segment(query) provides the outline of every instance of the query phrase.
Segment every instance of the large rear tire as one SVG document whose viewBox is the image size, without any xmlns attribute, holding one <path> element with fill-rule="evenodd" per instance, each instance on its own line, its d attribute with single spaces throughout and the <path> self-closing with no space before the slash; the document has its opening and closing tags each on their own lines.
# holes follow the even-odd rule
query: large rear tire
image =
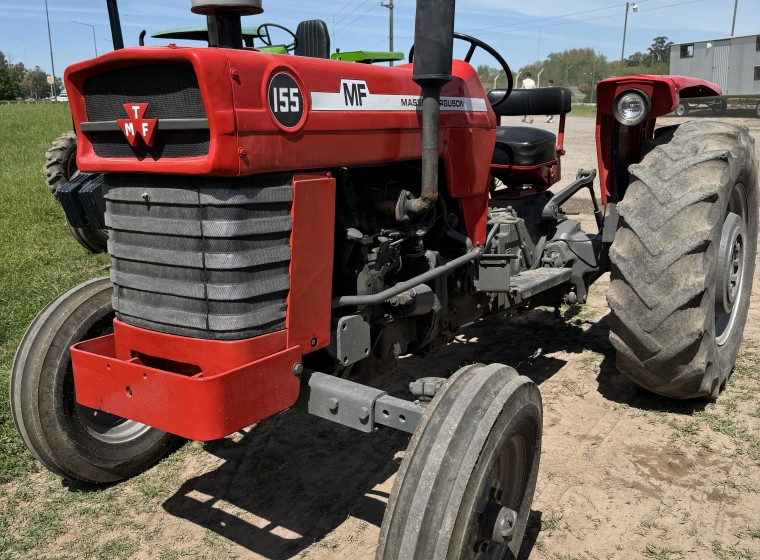
<svg viewBox="0 0 760 560">
<path fill-rule="evenodd" d="M 76 163 L 77 138 L 74 132 L 67 132 L 55 140 L 46 154 L 46 161 L 44 169 L 46 176 L 46 183 L 52 194 L 57 197 L 57 191 L 79 172 Z M 72 236 L 77 242 L 89 252 L 94 253 L 102 253 L 107 251 L 107 243 L 108 237 L 107 230 L 75 227 L 66 221 Z"/>
<path fill-rule="evenodd" d="M 526 529 L 537 477 L 541 450 L 542 412 L 541 398 L 537 387 L 529 379 L 519 376 L 512 368 L 499 364 L 485 366 L 478 364 L 460 369 L 433 400 L 413 435 L 395 482 L 381 530 L 376 557 L 380 560 L 460 560 L 516 558 Z"/>
<path fill-rule="evenodd" d="M 79 342 L 111 332 L 114 313 L 111 305 L 112 285 L 108 278 L 89 280 L 57 298 L 41 311 L 28 328 L 17 351 L 12 368 L 10 387 L 11 412 L 17 429 L 29 451 L 48 469 L 64 478 L 94 483 L 111 483 L 137 475 L 157 462 L 178 439 L 174 436 L 142 424 L 78 405 L 75 400 L 75 392 L 69 347 Z"/>
<path fill-rule="evenodd" d="M 621 222 L 609 254 L 612 264 L 608 301 L 612 312 L 610 340 L 617 351 L 617 369 L 635 383 L 655 393 L 674 398 L 717 397 L 733 369 L 741 342 L 749 305 L 755 265 L 758 225 L 757 161 L 754 150 L 754 141 L 743 127 L 717 122 L 691 122 L 681 125 L 667 143 L 661 143 L 629 170 L 633 180 L 618 207 Z"/>
</svg>

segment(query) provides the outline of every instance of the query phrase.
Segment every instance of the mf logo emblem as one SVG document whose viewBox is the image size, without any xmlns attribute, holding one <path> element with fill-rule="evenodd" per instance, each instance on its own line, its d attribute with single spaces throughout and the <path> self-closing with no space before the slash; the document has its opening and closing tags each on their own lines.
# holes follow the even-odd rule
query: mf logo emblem
<svg viewBox="0 0 760 560">
<path fill-rule="evenodd" d="M 118 125 L 127 139 L 130 145 L 134 147 L 138 145 L 139 137 L 142 137 L 145 143 L 149 146 L 153 146 L 158 119 L 148 119 L 144 118 L 149 103 L 127 103 L 122 105 L 129 116 L 129 119 L 117 119 Z"/>
<path fill-rule="evenodd" d="M 364 98 L 367 98 L 369 93 L 366 82 L 362 81 L 346 80 L 342 80 L 341 85 L 344 101 L 346 106 L 362 106 Z"/>
</svg>

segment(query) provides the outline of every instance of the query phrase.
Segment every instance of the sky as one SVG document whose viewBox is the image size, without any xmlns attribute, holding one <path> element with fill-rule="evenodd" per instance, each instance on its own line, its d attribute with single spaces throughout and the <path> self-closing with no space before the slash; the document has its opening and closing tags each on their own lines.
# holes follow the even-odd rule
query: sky
<svg viewBox="0 0 760 560">
<path fill-rule="evenodd" d="M 515 71 L 550 53 L 571 48 L 590 47 L 612 59 L 620 59 L 627 2 L 616 0 L 457 0 L 455 30 L 480 38 L 498 50 Z M 266 22 L 278 23 L 294 30 L 300 20 L 323 18 L 330 30 L 333 50 L 388 50 L 389 9 L 380 6 L 380 0 L 337 0 L 333 2 L 316 2 L 312 0 L 263 0 L 264 14 L 243 18 L 243 26 L 256 26 Z M 637 0 L 638 11 L 629 10 L 625 51 L 627 56 L 637 51 L 645 52 L 655 36 L 664 35 L 676 43 L 715 39 L 730 36 L 735 0 Z M 61 76 L 66 66 L 112 49 L 105 0 L 48 0 L 56 76 Z M 44 0 L 0 0 L 0 51 L 29 67 L 39 66 L 50 73 L 51 69 Z M 120 0 L 119 5 L 125 44 L 136 47 L 140 30 L 147 29 L 148 35 L 164 29 L 205 24 L 204 17 L 190 13 L 190 0 Z M 395 49 L 407 53 L 413 41 L 415 1 L 395 0 L 394 19 Z M 760 0 L 738 0 L 735 35 L 760 34 Z M 473 60 L 473 64 L 497 64 L 480 51 Z M 454 55 L 463 56 L 466 47 L 458 43 Z M 164 40 L 147 39 L 146 44 L 167 44 Z M 95 26 L 95 42 L 90 28 L 72 21 Z"/>
</svg>

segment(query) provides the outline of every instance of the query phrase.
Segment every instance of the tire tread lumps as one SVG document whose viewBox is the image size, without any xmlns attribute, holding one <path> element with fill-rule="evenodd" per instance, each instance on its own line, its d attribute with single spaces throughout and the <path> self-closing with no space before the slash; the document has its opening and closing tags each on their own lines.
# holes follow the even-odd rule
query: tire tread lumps
<svg viewBox="0 0 760 560">
<path fill-rule="evenodd" d="M 380 560 L 442 560 L 451 558 L 452 535 L 468 485 L 469 477 L 478 461 L 482 447 L 497 419 L 509 406 L 529 401 L 535 405 L 540 418 L 540 395 L 537 388 L 529 379 L 519 376 L 512 368 L 498 364 L 487 365 L 476 364 L 459 369 L 431 402 L 411 440 L 396 479 L 382 526 L 376 558 Z M 540 453 L 540 427 L 537 444 Z"/>
<path fill-rule="evenodd" d="M 687 122 L 679 127 L 667 143 L 658 142 L 639 164 L 630 166 L 631 182 L 624 198 L 618 205 L 619 228 L 610 251 L 611 273 L 608 301 L 611 311 L 611 342 L 616 349 L 618 370 L 635 383 L 651 391 L 674 398 L 715 397 L 730 373 L 733 362 L 728 365 L 725 356 L 719 356 L 714 334 L 714 273 L 726 199 L 737 180 L 743 177 L 756 205 L 757 181 L 754 142 L 743 127 L 717 122 Z M 754 219 L 751 260 L 748 278 L 752 278 L 756 241 L 757 209 L 750 208 L 750 220 Z"/>
</svg>

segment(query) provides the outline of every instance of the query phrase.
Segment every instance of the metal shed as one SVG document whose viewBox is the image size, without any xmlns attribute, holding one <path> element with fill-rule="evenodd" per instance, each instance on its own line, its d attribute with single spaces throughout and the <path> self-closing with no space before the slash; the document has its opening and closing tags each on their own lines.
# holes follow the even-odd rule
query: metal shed
<svg viewBox="0 0 760 560">
<path fill-rule="evenodd" d="M 760 35 L 746 35 L 748 36 L 733 37 L 672 45 L 670 51 L 670 74 L 681 75 L 704 79 L 719 84 L 727 96 L 760 95 Z"/>
</svg>

